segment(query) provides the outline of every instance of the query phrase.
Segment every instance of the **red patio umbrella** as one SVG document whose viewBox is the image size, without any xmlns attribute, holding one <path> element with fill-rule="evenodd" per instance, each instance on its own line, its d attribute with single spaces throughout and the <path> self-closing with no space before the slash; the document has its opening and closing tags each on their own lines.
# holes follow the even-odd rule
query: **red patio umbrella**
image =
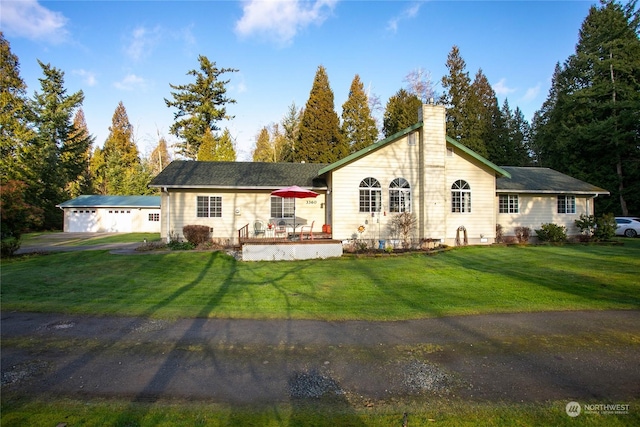
<svg viewBox="0 0 640 427">
<path fill-rule="evenodd" d="M 319 194 L 310 190 L 302 188 L 298 186 L 290 186 L 273 191 L 270 195 L 286 198 L 316 198 Z M 295 233 L 296 221 L 296 216 L 295 212 L 296 208 L 295 199 L 294 202 L 294 222 L 293 229 Z"/>
</svg>

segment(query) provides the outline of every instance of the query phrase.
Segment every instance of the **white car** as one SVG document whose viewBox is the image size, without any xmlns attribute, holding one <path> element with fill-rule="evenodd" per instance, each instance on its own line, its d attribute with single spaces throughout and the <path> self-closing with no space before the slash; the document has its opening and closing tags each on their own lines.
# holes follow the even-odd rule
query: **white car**
<svg viewBox="0 0 640 427">
<path fill-rule="evenodd" d="M 616 235 L 624 236 L 629 237 L 635 237 L 640 234 L 640 218 L 634 217 L 616 217 L 615 219 L 617 224 Z"/>
</svg>

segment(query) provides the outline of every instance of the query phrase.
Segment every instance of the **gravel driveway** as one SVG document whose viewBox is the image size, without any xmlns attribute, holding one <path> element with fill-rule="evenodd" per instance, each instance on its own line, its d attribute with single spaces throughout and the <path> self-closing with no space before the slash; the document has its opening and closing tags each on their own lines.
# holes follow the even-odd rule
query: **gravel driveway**
<svg viewBox="0 0 640 427">
<path fill-rule="evenodd" d="M 142 401 L 165 399 L 201 400 L 234 403 L 282 402 L 295 398 L 343 395 L 366 402 L 425 395 L 496 401 L 538 402 L 562 399 L 603 402 L 623 402 L 640 397 L 640 311 L 563 312 L 483 315 L 395 322 L 364 322 L 276 321 L 185 319 L 173 321 L 136 318 L 98 317 L 8 312 L 2 312 L 2 393 L 67 396 L 80 398 L 119 397 Z"/>
</svg>

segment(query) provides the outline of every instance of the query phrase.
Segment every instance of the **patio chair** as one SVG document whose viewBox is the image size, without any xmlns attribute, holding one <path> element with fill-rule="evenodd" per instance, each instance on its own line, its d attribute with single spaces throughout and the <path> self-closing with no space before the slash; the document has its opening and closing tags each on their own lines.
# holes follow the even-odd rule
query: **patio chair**
<svg viewBox="0 0 640 427">
<path fill-rule="evenodd" d="M 305 230 L 308 230 L 309 236 L 311 240 L 314 240 L 313 232 L 313 228 L 315 221 L 313 221 L 310 226 L 308 225 L 302 225 L 300 229 L 300 240 L 303 240 L 303 234 Z"/>
<path fill-rule="evenodd" d="M 279 237 L 286 238 L 288 233 L 286 227 L 286 222 L 282 220 L 280 221 L 279 221 L 274 231 L 274 233 L 275 237 Z"/>
<path fill-rule="evenodd" d="M 254 235 L 257 237 L 261 235 L 264 236 L 265 234 L 265 227 L 263 222 L 259 220 L 256 220 L 254 223 Z"/>
</svg>

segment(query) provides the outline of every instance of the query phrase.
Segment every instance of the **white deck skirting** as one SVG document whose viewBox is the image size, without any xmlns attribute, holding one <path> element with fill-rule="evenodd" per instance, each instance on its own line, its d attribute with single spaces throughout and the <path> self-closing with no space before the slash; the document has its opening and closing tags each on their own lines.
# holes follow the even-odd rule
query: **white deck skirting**
<svg viewBox="0 0 640 427">
<path fill-rule="evenodd" d="M 285 242 L 255 243 L 257 242 L 246 243 L 242 245 L 242 261 L 270 261 L 316 259 L 321 259 L 333 257 L 341 257 L 343 253 L 342 243 L 339 241 L 324 241 L 320 240 L 311 242 Z"/>
</svg>

